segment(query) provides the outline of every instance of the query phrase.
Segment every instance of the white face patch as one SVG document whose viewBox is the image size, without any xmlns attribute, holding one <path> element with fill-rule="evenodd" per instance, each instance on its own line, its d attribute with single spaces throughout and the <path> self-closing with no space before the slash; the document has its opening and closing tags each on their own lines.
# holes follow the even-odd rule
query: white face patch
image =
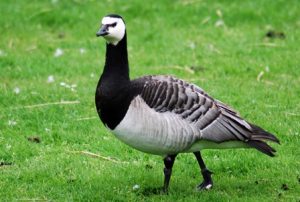
<svg viewBox="0 0 300 202">
<path fill-rule="evenodd" d="M 104 17 L 102 20 L 102 25 L 111 25 L 115 23 L 117 24 L 114 26 L 109 26 L 108 29 L 108 34 L 104 36 L 104 37 L 109 44 L 117 45 L 119 41 L 121 41 L 125 34 L 125 26 L 124 22 L 121 18 L 109 17 Z"/>
</svg>

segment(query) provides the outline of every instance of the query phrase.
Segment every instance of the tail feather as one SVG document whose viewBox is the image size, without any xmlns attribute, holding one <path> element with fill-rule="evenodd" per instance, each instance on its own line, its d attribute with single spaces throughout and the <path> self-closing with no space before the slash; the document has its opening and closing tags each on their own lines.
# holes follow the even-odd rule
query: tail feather
<svg viewBox="0 0 300 202">
<path fill-rule="evenodd" d="M 278 140 L 274 140 L 272 137 L 261 135 L 254 134 L 253 136 L 252 134 L 251 140 L 267 140 L 275 142 L 279 144 L 279 141 Z"/>
<path fill-rule="evenodd" d="M 251 140 L 247 142 L 248 145 L 254 148 L 255 148 L 263 153 L 264 153 L 269 156 L 272 157 L 276 156 L 275 155 L 276 150 L 270 146 L 266 143 L 262 141 L 256 140 Z"/>
<path fill-rule="evenodd" d="M 277 151 L 265 142 L 263 141 L 271 141 L 280 144 L 280 142 L 278 138 L 272 134 L 266 131 L 258 126 L 251 124 L 250 124 L 253 131 L 253 132 L 250 139 L 247 143 L 249 146 L 255 148 L 260 151 L 272 157 L 276 155 L 274 153 Z"/>
<path fill-rule="evenodd" d="M 250 139 L 263 140 L 269 140 L 277 143 L 280 144 L 280 142 L 278 138 L 272 134 L 266 131 L 258 126 L 254 125 L 255 124 L 250 124 L 253 131 L 252 138 Z"/>
<path fill-rule="evenodd" d="M 243 141 L 251 147 L 256 149 L 265 154 L 273 157 L 276 150 L 267 144 L 266 141 L 274 142 L 280 144 L 279 139 L 274 135 L 266 131 L 260 127 L 250 123 L 241 118 L 238 113 L 237 113 L 232 109 L 224 104 L 218 101 L 216 101 L 217 106 L 221 109 L 222 116 L 219 116 L 217 120 L 214 124 L 215 127 L 211 127 L 205 131 L 203 131 L 202 137 L 207 137 L 211 140 L 220 142 L 233 139 Z M 221 134 L 220 131 L 224 132 L 222 136 L 217 134 Z M 218 132 L 216 128 L 220 130 Z M 210 129 L 213 128 L 214 130 Z"/>
</svg>

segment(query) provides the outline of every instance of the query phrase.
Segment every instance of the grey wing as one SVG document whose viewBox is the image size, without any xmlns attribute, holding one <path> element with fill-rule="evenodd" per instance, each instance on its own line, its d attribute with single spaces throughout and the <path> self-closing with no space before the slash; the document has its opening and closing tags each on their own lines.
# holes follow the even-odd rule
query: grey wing
<svg viewBox="0 0 300 202">
<path fill-rule="evenodd" d="M 251 137 L 251 126 L 245 121 L 234 111 L 229 107 L 219 101 L 215 100 L 204 92 L 201 88 L 176 78 L 169 76 L 149 76 L 141 78 L 145 80 L 143 88 L 141 92 L 141 96 L 149 106 L 159 112 L 163 113 L 167 111 L 186 120 L 200 131 L 198 139 L 203 139 L 218 142 L 233 140 L 248 141 Z"/>
<path fill-rule="evenodd" d="M 142 86 L 139 94 L 149 106 L 158 112 L 162 113 L 166 112 L 170 112 L 171 116 L 178 116 L 187 121 L 188 127 L 192 127 L 200 132 L 196 135 L 196 141 L 202 139 L 219 143 L 227 141 L 241 141 L 258 150 L 270 156 L 274 156 L 275 150 L 264 141 L 271 141 L 279 143 L 277 137 L 261 128 L 242 119 L 237 112 L 221 102 L 212 98 L 208 95 L 200 88 L 195 85 L 187 83 L 185 81 L 168 76 L 148 76 L 135 80 L 135 82 L 140 84 L 136 86 Z"/>
</svg>

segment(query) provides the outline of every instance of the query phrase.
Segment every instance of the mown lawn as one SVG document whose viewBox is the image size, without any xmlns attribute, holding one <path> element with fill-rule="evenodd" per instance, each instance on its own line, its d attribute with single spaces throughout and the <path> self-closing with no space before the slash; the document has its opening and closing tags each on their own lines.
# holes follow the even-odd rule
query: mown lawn
<svg viewBox="0 0 300 202">
<path fill-rule="evenodd" d="M 116 0 L 86 0 L 12 1 L 0 0 L 0 191 L 0 201 L 184 201 L 300 201 L 300 195 L 300 57 L 300 5 L 298 0 L 282 1 L 257 0 L 233 1 L 179 0 L 148 1 L 132 0 L 128 1 Z M 215 185 L 212 191 L 197 192 L 195 187 L 202 179 L 194 156 L 190 154 L 181 154 L 175 162 L 169 195 L 159 195 L 148 192 L 149 188 L 161 186 L 163 182 L 163 163 L 161 157 L 145 154 L 132 149 L 119 141 L 102 125 L 97 116 L 94 104 L 94 91 L 104 65 L 105 41 L 95 37 L 101 18 L 108 13 L 119 13 L 126 19 L 128 36 L 128 47 L 132 78 L 149 74 L 170 74 L 187 80 L 200 86 L 213 96 L 237 109 L 246 119 L 259 125 L 278 136 L 282 145 L 272 145 L 278 150 L 276 158 L 271 158 L 254 150 L 205 150 L 203 154 L 208 168 L 214 172 L 213 178 Z M 132 190 L 135 185 L 140 186 L 138 190 Z M 270 31 L 271 38 L 264 36 Z"/>
</svg>

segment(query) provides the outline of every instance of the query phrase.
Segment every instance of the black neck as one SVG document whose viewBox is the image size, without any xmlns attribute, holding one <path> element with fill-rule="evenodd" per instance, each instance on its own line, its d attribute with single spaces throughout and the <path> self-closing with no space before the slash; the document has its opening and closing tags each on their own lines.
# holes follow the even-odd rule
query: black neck
<svg viewBox="0 0 300 202">
<path fill-rule="evenodd" d="M 128 60 L 127 45 L 126 32 L 122 40 L 116 45 L 110 44 L 106 44 L 106 58 L 104 70 L 102 76 L 104 77 L 121 80 L 122 81 L 129 81 L 129 67 Z"/>
<path fill-rule="evenodd" d="M 126 113 L 132 99 L 132 93 L 130 93 L 130 87 L 129 70 L 127 49 L 126 32 L 123 38 L 116 46 L 109 44 L 106 45 L 106 58 L 104 70 L 98 84 L 95 98 L 97 110 L 102 122 L 106 124 L 109 128 L 113 130 L 121 121 L 124 117 Z"/>
</svg>

